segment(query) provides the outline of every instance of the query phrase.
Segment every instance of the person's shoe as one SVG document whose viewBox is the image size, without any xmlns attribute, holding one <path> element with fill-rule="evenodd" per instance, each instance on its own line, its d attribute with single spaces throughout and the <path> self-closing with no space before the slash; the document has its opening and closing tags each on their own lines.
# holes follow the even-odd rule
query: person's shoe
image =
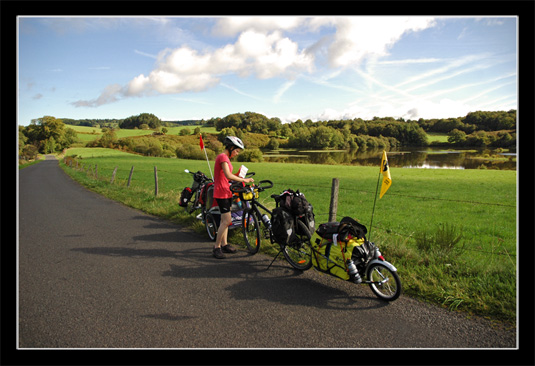
<svg viewBox="0 0 535 366">
<path fill-rule="evenodd" d="M 213 251 L 213 256 L 218 259 L 223 259 L 227 257 L 223 254 L 221 247 L 217 248 L 214 248 Z"/>
<path fill-rule="evenodd" d="M 232 253 L 232 254 L 237 252 L 237 250 L 229 244 L 226 245 L 221 247 L 222 252 L 227 253 Z"/>
</svg>

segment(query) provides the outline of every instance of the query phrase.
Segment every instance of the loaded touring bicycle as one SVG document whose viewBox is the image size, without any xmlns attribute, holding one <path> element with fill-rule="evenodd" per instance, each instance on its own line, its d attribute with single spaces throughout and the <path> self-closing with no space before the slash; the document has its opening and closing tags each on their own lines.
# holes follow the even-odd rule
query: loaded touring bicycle
<svg viewBox="0 0 535 366">
<path fill-rule="evenodd" d="M 199 211 L 196 218 L 202 221 L 205 225 L 208 236 L 214 242 L 217 237 L 217 232 L 221 218 L 221 214 L 217 202 L 213 197 L 214 187 L 214 182 L 203 173 L 199 171 L 195 173 L 185 170 L 185 172 L 193 175 L 193 182 L 191 187 L 185 187 L 180 195 L 179 205 L 185 208 L 189 214 Z M 232 224 L 228 229 L 235 229 L 242 227 L 242 218 L 245 202 L 241 200 L 238 194 L 234 194 L 231 208 Z M 252 172 L 245 176 L 252 177 L 256 173 Z"/>
</svg>

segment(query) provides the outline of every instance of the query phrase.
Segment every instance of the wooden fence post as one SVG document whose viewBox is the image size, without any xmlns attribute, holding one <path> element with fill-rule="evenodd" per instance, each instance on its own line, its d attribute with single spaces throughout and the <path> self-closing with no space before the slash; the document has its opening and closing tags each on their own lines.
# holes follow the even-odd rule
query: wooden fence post
<svg viewBox="0 0 535 366">
<path fill-rule="evenodd" d="M 112 177 L 110 183 L 111 185 L 114 181 L 117 170 L 117 165 L 114 169 L 113 174 L 112 172 Z"/>
<path fill-rule="evenodd" d="M 157 196 L 158 192 L 158 183 L 157 168 L 158 167 L 154 166 L 154 170 L 155 184 L 155 196 Z"/>
<path fill-rule="evenodd" d="M 329 212 L 329 222 L 333 222 L 336 221 L 337 211 L 338 201 L 339 183 L 339 179 L 334 177 L 332 181 L 331 198 Z"/>
<path fill-rule="evenodd" d="M 134 166 L 132 166 L 129 176 L 127 184 L 127 187 L 129 187 L 131 182 L 132 174 L 133 176 Z"/>
</svg>

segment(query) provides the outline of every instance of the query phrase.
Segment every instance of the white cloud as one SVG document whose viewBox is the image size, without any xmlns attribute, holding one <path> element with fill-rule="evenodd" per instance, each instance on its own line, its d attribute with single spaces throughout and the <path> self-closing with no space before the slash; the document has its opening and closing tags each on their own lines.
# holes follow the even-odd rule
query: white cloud
<svg viewBox="0 0 535 366">
<path fill-rule="evenodd" d="M 126 95 L 131 96 L 138 95 L 142 93 L 146 88 L 146 86 L 149 82 L 149 79 L 142 74 L 132 80 L 128 85 L 127 92 L 126 90 Z"/>
<path fill-rule="evenodd" d="M 137 54 L 147 57 L 155 59 L 157 59 L 157 56 L 155 55 L 143 52 L 136 49 L 133 51 Z"/>
<path fill-rule="evenodd" d="M 106 87 L 102 94 L 97 98 L 92 100 L 86 101 L 82 100 L 71 103 L 76 107 L 96 107 L 101 105 L 115 102 L 119 100 L 119 96 L 123 94 L 123 88 L 118 84 L 113 84 Z"/>
<path fill-rule="evenodd" d="M 443 60 L 435 58 L 423 58 L 421 59 L 408 59 L 394 60 L 390 60 L 380 61 L 376 63 L 379 65 L 401 65 L 427 63 L 435 63 Z"/>
<path fill-rule="evenodd" d="M 366 58 L 375 58 L 387 55 L 389 50 L 405 33 L 424 29 L 434 25 L 434 18 L 418 17 L 413 18 L 397 17 L 230 17 L 219 19 L 212 32 L 225 36 L 239 35 L 235 43 L 225 45 L 214 50 L 199 51 L 187 46 L 174 49 L 165 49 L 157 55 L 156 67 L 146 77 L 143 73 L 135 77 L 123 88 L 108 87 L 99 98 L 89 101 L 79 101 L 72 104 L 79 106 L 95 106 L 116 101 L 125 97 L 140 96 L 155 94 L 173 94 L 204 91 L 217 85 L 223 75 L 233 74 L 243 77 L 255 77 L 259 79 L 283 78 L 294 80 L 298 75 L 311 74 L 315 69 L 316 55 L 312 50 L 320 54 L 327 52 L 327 58 L 331 66 L 336 68 L 349 66 L 353 67 Z M 333 26 L 336 31 L 333 35 L 322 36 L 318 42 L 307 50 L 300 48 L 297 42 L 283 35 L 284 31 L 299 29 L 301 36 L 306 31 L 319 32 L 322 28 L 332 32 Z M 278 101 L 285 89 L 275 96 L 274 101 Z M 140 55 L 152 57 L 151 55 L 135 50 Z M 117 94 L 110 94 L 112 89 Z"/>
<path fill-rule="evenodd" d="M 437 102 L 421 99 L 415 99 L 405 103 L 399 104 L 392 103 L 388 101 L 379 103 L 373 106 L 367 106 L 353 105 L 348 108 L 341 111 L 327 109 L 318 115 L 318 120 L 339 119 L 352 119 L 356 118 L 371 119 L 374 117 L 389 117 L 416 120 L 420 118 L 428 119 L 435 118 L 447 118 L 464 116 L 473 109 L 462 102 L 444 98 Z"/>
<path fill-rule="evenodd" d="M 446 65 L 431 70 L 424 73 L 420 73 L 416 76 L 407 79 L 401 83 L 397 84 L 396 87 L 400 87 L 420 80 L 429 80 L 430 77 L 440 74 L 448 73 L 449 71 L 471 63 L 478 63 L 475 67 L 483 68 L 488 67 L 483 61 L 490 56 L 487 54 L 480 54 L 478 55 L 470 55 L 464 56 L 460 58 L 451 60 L 444 60 L 447 61 Z"/>
<path fill-rule="evenodd" d="M 348 18 L 335 18 L 335 23 L 337 30 L 333 41 L 329 47 L 329 60 L 331 65 L 335 67 L 341 66 L 343 67 L 358 64 L 367 57 L 380 57 L 388 55 L 388 50 L 406 33 L 413 31 L 419 31 L 435 25 L 434 18 L 420 17 L 350 17 Z"/>
<path fill-rule="evenodd" d="M 262 99 L 250 94 L 248 94 L 240 90 L 225 83 L 221 83 L 220 85 L 233 91 L 236 92 L 236 93 L 247 97 L 250 98 L 261 101 Z"/>
<path fill-rule="evenodd" d="M 295 79 L 291 81 L 285 82 L 277 91 L 273 98 L 273 102 L 275 103 L 279 103 L 281 98 L 285 92 L 291 88 L 295 83 Z"/>
<path fill-rule="evenodd" d="M 254 17 L 239 16 L 237 17 L 227 17 L 219 19 L 212 31 L 212 34 L 219 36 L 233 36 L 242 32 L 250 30 L 267 33 L 275 30 L 286 31 L 294 29 L 302 25 L 307 19 L 302 17 L 282 16 Z"/>
<path fill-rule="evenodd" d="M 98 106 L 99 101 L 103 103 L 116 101 L 122 97 L 139 96 L 148 95 L 155 92 L 162 94 L 173 94 L 191 91 L 196 92 L 205 90 L 214 86 L 220 81 L 220 75 L 231 73 L 244 77 L 252 74 L 259 79 L 266 79 L 276 77 L 284 77 L 291 78 L 301 72 L 312 72 L 314 58 L 299 49 L 298 45 L 277 31 L 266 34 L 250 30 L 242 33 L 235 44 L 227 45 L 212 52 L 201 53 L 186 46 L 175 49 L 165 49 L 157 55 L 157 67 L 147 76 L 141 74 L 130 81 L 126 88 L 116 89 L 117 94 L 111 99 L 108 89 L 98 98 L 94 101 L 86 102 L 82 101 L 73 103 L 77 106 Z"/>
</svg>

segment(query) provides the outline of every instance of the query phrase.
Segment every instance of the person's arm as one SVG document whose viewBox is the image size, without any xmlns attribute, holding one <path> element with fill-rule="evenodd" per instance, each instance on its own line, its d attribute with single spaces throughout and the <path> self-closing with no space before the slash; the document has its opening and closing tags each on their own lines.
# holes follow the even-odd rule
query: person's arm
<svg viewBox="0 0 535 366">
<path fill-rule="evenodd" d="M 254 178 L 242 178 L 233 174 L 230 170 L 227 162 L 222 162 L 221 165 L 222 170 L 225 176 L 228 180 L 230 180 L 247 183 L 254 182 Z"/>
</svg>

